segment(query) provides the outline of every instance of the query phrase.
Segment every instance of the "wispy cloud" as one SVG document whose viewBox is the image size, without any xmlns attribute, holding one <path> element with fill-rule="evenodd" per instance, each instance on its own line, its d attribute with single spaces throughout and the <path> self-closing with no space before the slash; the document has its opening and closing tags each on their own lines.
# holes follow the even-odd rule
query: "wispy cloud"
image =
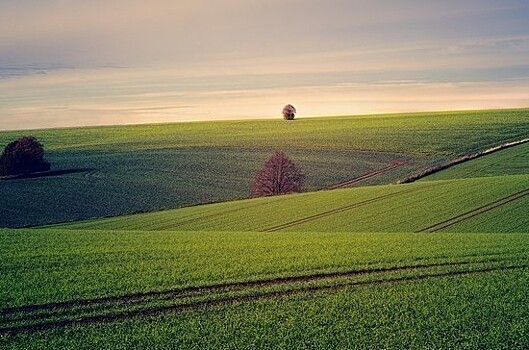
<svg viewBox="0 0 529 350">
<path fill-rule="evenodd" d="M 525 0 L 398 0 L 226 0 L 222 1 L 164 0 L 100 0 L 80 1 L 58 0 L 19 0 L 0 2 L 0 121 L 3 128 L 73 124 L 181 120 L 221 117 L 263 117 L 275 115 L 278 104 L 298 101 L 299 108 L 307 114 L 359 113 L 410 109 L 474 108 L 528 104 L 529 46 L 529 3 Z"/>
</svg>

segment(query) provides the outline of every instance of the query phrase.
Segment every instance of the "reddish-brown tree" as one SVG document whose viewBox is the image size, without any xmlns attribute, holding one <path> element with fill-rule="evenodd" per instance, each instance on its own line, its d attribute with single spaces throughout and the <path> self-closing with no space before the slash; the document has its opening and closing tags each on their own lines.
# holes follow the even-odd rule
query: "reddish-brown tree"
<svg viewBox="0 0 529 350">
<path fill-rule="evenodd" d="M 275 151 L 267 161 L 261 170 L 255 175 L 251 189 L 251 193 L 252 197 L 258 197 L 292 193 L 297 192 L 301 192 L 304 184 L 304 174 L 284 152 L 280 151 Z"/>
<path fill-rule="evenodd" d="M 289 104 L 288 104 L 286 105 L 285 105 L 282 111 L 283 117 L 283 119 L 288 120 L 293 120 L 295 117 L 296 112 L 297 112 L 295 107 L 293 105 Z"/>
</svg>

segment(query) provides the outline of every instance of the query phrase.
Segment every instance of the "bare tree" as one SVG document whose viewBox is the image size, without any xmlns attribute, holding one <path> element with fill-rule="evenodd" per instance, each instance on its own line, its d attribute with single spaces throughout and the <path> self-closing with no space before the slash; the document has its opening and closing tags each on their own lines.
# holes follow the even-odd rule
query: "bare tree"
<svg viewBox="0 0 529 350">
<path fill-rule="evenodd" d="M 301 192 L 304 184 L 304 174 L 284 152 L 280 151 L 276 151 L 272 155 L 266 162 L 260 172 L 255 175 L 251 189 L 251 193 L 252 197 L 258 197 L 292 193 L 297 192 Z"/>
<path fill-rule="evenodd" d="M 293 120 L 295 117 L 296 112 L 297 112 L 295 107 L 293 105 L 289 104 L 288 104 L 286 105 L 285 105 L 282 111 L 283 117 L 283 119 L 288 120 Z"/>
</svg>

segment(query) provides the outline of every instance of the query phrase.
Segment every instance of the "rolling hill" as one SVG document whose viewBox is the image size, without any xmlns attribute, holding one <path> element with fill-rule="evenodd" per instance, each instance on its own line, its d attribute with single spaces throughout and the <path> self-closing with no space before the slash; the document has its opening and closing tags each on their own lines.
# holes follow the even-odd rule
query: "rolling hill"
<svg viewBox="0 0 529 350">
<path fill-rule="evenodd" d="M 59 348 L 145 348 L 152 349 L 185 348 L 209 349 L 228 348 L 493 348 L 526 349 L 529 345 L 529 301 L 526 287 L 529 282 L 529 169 L 526 160 L 528 146 L 523 144 L 455 166 L 411 184 L 374 185 L 220 203 L 21 229 L 0 228 L 0 347 L 8 349 Z M 485 125 L 481 131 L 484 143 L 478 143 L 479 128 L 457 129 L 456 124 L 479 119 L 470 113 L 450 117 L 432 114 L 418 116 L 411 124 L 401 116 L 384 117 L 407 125 L 398 130 L 403 136 L 379 145 L 400 153 L 401 140 L 421 143 L 429 155 L 413 152 L 416 145 L 410 144 L 407 154 L 442 159 L 510 140 L 507 134 L 495 134 Z M 453 128 L 453 154 L 441 150 L 451 148 L 434 137 L 437 118 Z M 516 118 L 507 113 L 480 122 L 509 123 L 526 118 L 521 111 Z M 422 135 L 410 126 L 422 124 L 424 118 L 430 121 L 431 134 Z M 331 118 L 329 124 L 351 123 L 352 118 Z M 41 215 L 51 208 L 42 207 Z"/>
<path fill-rule="evenodd" d="M 126 126 L 4 132 L 0 132 L 0 147 L 22 135 L 30 134 L 38 137 L 47 149 L 47 158 L 52 162 L 53 172 L 48 176 L 0 181 L 0 206 L 5 209 L 0 218 L 0 227 L 30 226 L 172 208 L 244 198 L 248 196 L 251 179 L 274 149 L 281 149 L 287 152 L 306 173 L 308 190 L 322 189 L 346 183 L 350 186 L 390 183 L 431 165 L 448 160 L 463 154 L 521 138 L 529 132 L 529 113 L 527 109 L 512 110 L 426 113 L 342 117 L 308 118 L 287 122 L 280 120 L 237 121 Z"/>
</svg>

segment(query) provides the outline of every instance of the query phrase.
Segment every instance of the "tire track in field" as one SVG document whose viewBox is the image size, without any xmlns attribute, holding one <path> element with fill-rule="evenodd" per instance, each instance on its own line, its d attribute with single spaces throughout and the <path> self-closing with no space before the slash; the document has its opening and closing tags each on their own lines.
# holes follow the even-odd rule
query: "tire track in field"
<svg viewBox="0 0 529 350">
<path fill-rule="evenodd" d="M 475 209 L 469 211 L 438 223 L 427 227 L 415 232 L 436 232 L 464 221 L 495 209 L 520 199 L 528 195 L 529 195 L 529 189 L 526 189 L 507 196 L 499 199 Z"/>
<path fill-rule="evenodd" d="M 421 268 L 439 267 L 464 265 L 478 263 L 486 263 L 503 261 L 507 256 L 502 253 L 489 253 L 477 255 L 473 254 L 459 256 L 458 258 L 466 258 L 487 257 L 486 259 L 476 260 L 463 260 L 451 262 L 424 263 L 411 265 L 358 269 L 346 271 L 328 272 L 294 276 L 281 277 L 251 281 L 233 282 L 199 286 L 195 286 L 171 289 L 163 291 L 157 291 L 134 293 L 123 295 L 59 302 L 29 305 L 0 309 L 0 316 L 24 312 L 29 312 L 58 309 L 72 307 L 78 307 L 115 302 L 132 302 L 136 300 L 153 297 L 173 297 L 195 292 L 215 292 L 222 289 L 235 288 L 240 289 L 259 286 L 266 286 L 307 281 L 337 277 L 347 277 L 372 273 L 389 272 Z M 527 250 L 510 251 L 510 253 L 525 253 Z M 436 258 L 439 259 L 446 259 L 446 257 Z"/>
<path fill-rule="evenodd" d="M 324 189 L 330 190 L 342 188 L 363 182 L 380 175 L 382 175 L 400 167 L 411 164 L 404 161 L 394 161 L 391 165 L 384 168 L 372 171 L 365 174 L 359 177 L 343 181 L 329 186 Z"/>
<path fill-rule="evenodd" d="M 258 203 L 253 205 L 249 205 L 245 206 L 243 205 L 237 208 L 233 208 L 205 215 L 200 215 L 202 216 L 187 219 L 173 223 L 168 223 L 162 226 L 157 226 L 154 228 L 150 229 L 158 231 L 180 227 L 184 225 L 193 223 L 199 221 L 203 221 L 204 219 L 208 219 L 217 217 L 221 217 L 224 215 L 234 213 L 252 208 L 261 207 L 261 206 L 274 205 L 266 201 L 261 201 Z"/>
<path fill-rule="evenodd" d="M 319 213 L 299 219 L 278 225 L 267 228 L 260 231 L 261 232 L 275 232 L 283 229 L 288 228 L 308 222 L 314 221 L 319 219 L 360 207 L 362 207 L 374 203 L 403 194 L 405 194 L 421 190 L 423 188 L 414 188 L 408 190 L 400 191 L 368 199 L 348 205 L 340 207 L 334 209 Z"/>
<path fill-rule="evenodd" d="M 120 305 L 106 305 L 96 302 L 97 299 L 65 303 L 57 303 L 39 306 L 51 306 L 55 308 L 62 304 L 60 311 L 74 311 L 70 318 L 62 319 L 50 319 L 50 317 L 60 317 L 65 315 L 36 314 L 32 316 L 29 307 L 25 307 L 1 310 L 0 315 L 12 313 L 16 310 L 21 319 L 13 321 L 31 322 L 20 325 L 7 324 L 0 329 L 0 335 L 17 334 L 21 332 L 31 332 L 56 329 L 74 325 L 82 325 L 149 316 L 171 312 L 179 312 L 218 305 L 224 305 L 263 299 L 276 298 L 305 293 L 327 290 L 331 291 L 349 287 L 419 280 L 430 278 L 463 275 L 487 272 L 529 268 L 529 263 L 525 260 L 524 264 L 501 266 L 488 266 L 466 270 L 445 271 L 429 273 L 419 275 L 382 277 L 373 280 L 345 281 L 341 284 L 311 285 L 283 290 L 261 291 L 259 288 L 297 282 L 309 283 L 325 278 L 338 283 L 340 278 L 375 275 L 385 272 L 426 270 L 438 267 L 461 267 L 492 262 L 490 259 L 479 261 L 453 262 L 407 266 L 360 271 L 353 271 L 274 279 L 263 281 L 221 285 L 209 287 L 198 287 L 194 291 L 202 291 L 202 296 L 205 300 L 185 301 L 181 303 L 165 305 L 148 305 L 149 300 L 139 299 L 140 303 L 139 308 L 131 310 L 114 310 L 109 313 L 101 313 L 103 306 L 110 307 L 115 307 Z M 235 285 L 244 291 L 249 289 L 251 294 L 237 295 L 222 295 L 221 291 L 210 289 L 224 287 L 229 285 Z M 97 306 L 99 309 L 85 311 L 74 309 L 73 306 L 79 306 L 81 302 L 91 306 Z M 104 298 L 99 300 L 122 300 L 127 297 L 138 296 L 138 295 Z M 167 295 L 170 301 L 176 299 L 177 295 Z M 505 261 L 502 259 L 492 259 L 495 261 Z M 222 292 L 226 293 L 235 290 L 228 290 Z M 258 286 L 255 291 L 250 290 Z M 124 307 L 131 306 L 125 303 Z M 6 323 L 5 319 L 2 323 Z"/>
</svg>

